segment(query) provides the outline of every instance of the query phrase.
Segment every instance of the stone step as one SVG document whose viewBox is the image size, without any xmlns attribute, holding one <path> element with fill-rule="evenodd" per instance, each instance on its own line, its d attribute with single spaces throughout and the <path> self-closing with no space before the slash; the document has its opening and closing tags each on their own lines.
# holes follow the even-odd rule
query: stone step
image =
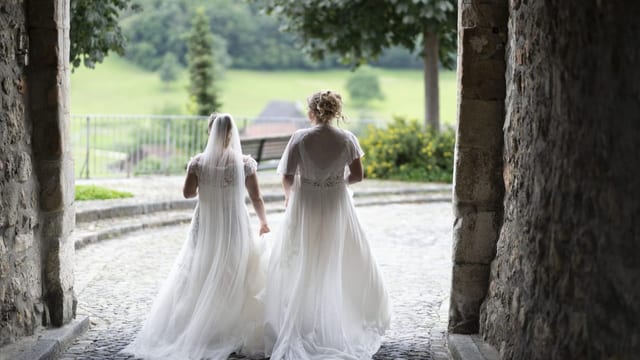
<svg viewBox="0 0 640 360">
<path fill-rule="evenodd" d="M 448 334 L 448 347 L 451 359 L 456 360 L 497 360 L 500 358 L 499 353 L 493 346 L 483 341 L 481 337 L 477 334 L 466 335 L 462 334 Z"/>
<path fill-rule="evenodd" d="M 135 215 L 104 218 L 88 222 L 79 222 L 71 236 L 77 250 L 89 244 L 123 235 L 131 232 L 153 227 L 177 225 L 190 222 L 192 217 L 194 202 L 187 208 L 179 209 L 168 207 L 164 207 L 168 210 L 155 210 L 148 213 L 139 212 Z M 439 202 L 446 202 L 451 200 L 451 193 L 435 193 L 429 194 L 410 193 L 406 194 L 388 194 L 354 197 L 355 206 L 371 206 L 387 204 Z M 265 202 L 266 213 L 275 213 L 284 211 L 283 197 L 277 200 Z M 255 216 L 253 209 L 249 207 L 250 216 Z"/>
<path fill-rule="evenodd" d="M 46 360 L 57 359 L 75 340 L 86 332 L 90 326 L 89 318 L 85 316 L 79 316 L 67 324 L 58 328 L 44 329 L 45 328 L 37 329 L 34 335 L 21 338 L 19 341 L 0 348 L 0 360 Z"/>
<path fill-rule="evenodd" d="M 102 204 L 88 209 L 81 209 L 76 211 L 76 222 L 77 224 L 121 217 L 126 217 L 137 216 L 159 212 L 163 212 L 179 210 L 192 209 L 195 205 L 197 199 L 172 199 L 164 201 L 142 201 L 138 202 L 134 199 L 125 199 L 125 201 L 106 201 Z M 367 198 L 373 198 L 397 196 L 437 196 L 441 197 L 446 196 L 451 197 L 450 185 L 441 185 L 428 188 L 390 188 L 386 189 L 382 188 L 360 190 L 354 191 L 354 199 Z M 275 192 L 271 193 L 264 193 L 263 196 L 265 203 L 280 202 L 284 201 L 284 195 L 280 192 Z"/>
</svg>

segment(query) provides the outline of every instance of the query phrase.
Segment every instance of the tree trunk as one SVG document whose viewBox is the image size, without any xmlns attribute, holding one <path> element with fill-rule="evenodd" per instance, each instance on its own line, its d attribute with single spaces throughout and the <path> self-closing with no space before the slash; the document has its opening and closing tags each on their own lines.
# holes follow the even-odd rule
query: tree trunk
<svg viewBox="0 0 640 360">
<path fill-rule="evenodd" d="M 432 127 L 437 133 L 439 130 L 440 119 L 439 114 L 439 97 L 438 74 L 439 55 L 438 54 L 438 41 L 437 34 L 425 30 L 423 34 L 424 40 L 423 56 L 424 66 L 425 105 L 425 125 Z"/>
</svg>

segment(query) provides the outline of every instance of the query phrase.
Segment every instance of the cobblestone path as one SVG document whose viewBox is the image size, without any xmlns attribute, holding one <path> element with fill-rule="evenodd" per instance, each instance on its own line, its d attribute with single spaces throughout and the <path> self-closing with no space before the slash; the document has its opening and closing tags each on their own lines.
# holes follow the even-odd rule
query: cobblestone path
<svg viewBox="0 0 640 360">
<path fill-rule="evenodd" d="M 384 277 L 393 305 L 393 315 L 391 328 L 384 337 L 382 347 L 373 359 L 446 359 L 445 335 L 450 279 L 452 210 L 450 203 L 431 203 L 427 204 L 401 204 L 356 208 L 363 224 Z M 168 272 L 186 234 L 187 225 L 155 229 L 97 243 L 86 247 L 76 252 L 76 291 L 78 298 L 78 314 L 91 316 L 91 327 L 87 333 L 76 341 L 60 358 L 65 360 L 76 359 L 132 359 L 118 352 L 133 338 L 141 325 L 155 294 Z M 271 214 L 270 221 L 273 229 L 278 227 L 283 214 Z"/>
</svg>

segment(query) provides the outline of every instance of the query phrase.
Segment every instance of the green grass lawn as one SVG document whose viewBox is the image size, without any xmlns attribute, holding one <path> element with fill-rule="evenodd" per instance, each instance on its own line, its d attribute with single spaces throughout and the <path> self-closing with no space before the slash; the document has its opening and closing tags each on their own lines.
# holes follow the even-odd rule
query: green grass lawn
<svg viewBox="0 0 640 360">
<path fill-rule="evenodd" d="M 95 69 L 80 68 L 75 70 L 71 77 L 71 114 L 182 114 L 186 112 L 188 76 L 186 70 L 182 71 L 179 80 L 169 86 L 162 83 L 157 73 L 146 71 L 118 57 L 111 56 L 102 64 L 98 64 Z M 350 72 L 346 70 L 335 70 L 311 72 L 299 71 L 265 71 L 227 70 L 219 85 L 223 106 L 222 111 L 229 112 L 237 118 L 257 116 L 270 100 L 288 100 L 304 102 L 307 96 L 320 89 L 331 89 L 341 92 L 345 101 L 345 112 L 348 118 L 356 119 L 360 116 L 359 111 L 351 106 L 345 86 Z M 380 80 L 385 100 L 372 102 L 368 117 L 385 121 L 397 115 L 421 119 L 424 111 L 423 76 L 421 70 L 398 70 L 374 69 Z M 456 109 L 456 77 L 454 71 L 442 71 L 440 75 L 440 98 L 442 123 L 454 125 Z"/>
<path fill-rule="evenodd" d="M 133 197 L 133 193 L 119 191 L 93 185 L 76 185 L 75 190 L 75 200 L 81 201 L 90 200 L 102 200 Z"/>
</svg>

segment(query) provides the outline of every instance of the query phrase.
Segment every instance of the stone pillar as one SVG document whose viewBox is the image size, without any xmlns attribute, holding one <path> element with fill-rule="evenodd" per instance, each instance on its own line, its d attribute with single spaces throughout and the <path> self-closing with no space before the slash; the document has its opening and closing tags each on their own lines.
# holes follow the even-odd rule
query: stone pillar
<svg viewBox="0 0 640 360">
<path fill-rule="evenodd" d="M 23 336 L 31 335 L 41 325 L 44 309 L 42 298 L 41 246 L 34 238 L 34 233 L 39 225 L 37 198 L 38 185 L 32 176 L 33 162 L 31 146 L 31 123 L 25 115 L 27 106 L 25 70 L 25 54 L 27 50 L 27 37 L 25 0 L 2 0 L 0 4 L 0 346 L 10 343 Z"/>
<path fill-rule="evenodd" d="M 32 138 L 35 161 L 35 170 L 40 187 L 39 192 L 39 206 L 41 225 L 38 236 L 41 243 L 44 272 L 43 293 L 48 312 L 50 323 L 45 325 L 60 326 L 70 321 L 74 316 L 73 269 L 74 245 L 68 237 L 74 226 L 74 177 L 69 128 L 69 46 L 70 5 L 69 0 L 29 0 L 27 4 L 29 44 L 28 68 L 29 116 L 33 124 Z"/>
<path fill-rule="evenodd" d="M 508 4 L 506 0 L 460 0 L 458 17 L 458 127 L 456 144 L 453 195 L 455 219 L 453 227 L 453 267 L 449 325 L 449 333 L 477 333 L 479 329 L 479 314 L 481 304 L 486 294 L 489 282 L 490 264 L 495 255 L 495 249 L 502 218 L 502 202 L 504 190 L 502 178 L 502 159 L 505 88 L 505 45 L 507 36 Z"/>
</svg>

